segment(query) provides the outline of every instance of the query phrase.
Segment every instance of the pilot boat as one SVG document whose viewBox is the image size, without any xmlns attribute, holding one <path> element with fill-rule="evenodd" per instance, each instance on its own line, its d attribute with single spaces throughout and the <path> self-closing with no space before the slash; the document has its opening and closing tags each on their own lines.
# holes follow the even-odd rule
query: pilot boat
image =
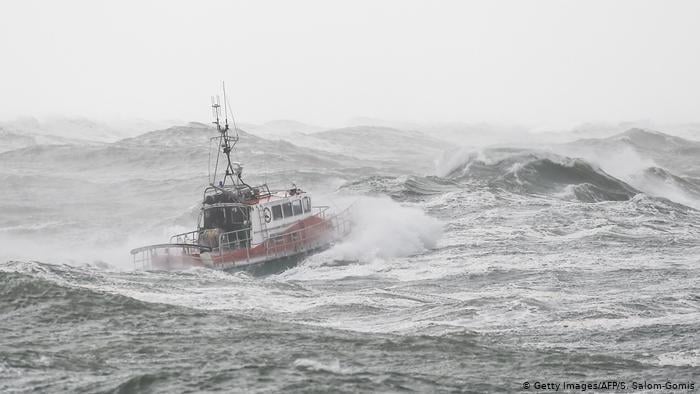
<svg viewBox="0 0 700 394">
<path fill-rule="evenodd" d="M 256 273 L 277 272 L 294 265 L 306 255 L 325 249 L 348 234 L 352 228 L 349 209 L 333 215 L 328 206 L 314 206 L 311 194 L 294 185 L 290 189 L 272 190 L 265 184 L 250 186 L 242 178 L 243 167 L 240 162 L 232 161 L 231 152 L 240 139 L 233 115 L 233 133 L 229 126 L 228 117 L 229 111 L 224 88 L 224 123 L 221 122 L 221 107 L 219 97 L 212 97 L 212 114 L 218 135 L 210 139 L 210 146 L 216 145 L 216 155 L 210 154 L 209 186 L 205 187 L 196 230 L 172 236 L 168 243 L 145 246 L 131 250 L 132 262 L 141 270 L 174 270 L 195 267 L 204 267 L 222 270 L 247 270 Z"/>
</svg>

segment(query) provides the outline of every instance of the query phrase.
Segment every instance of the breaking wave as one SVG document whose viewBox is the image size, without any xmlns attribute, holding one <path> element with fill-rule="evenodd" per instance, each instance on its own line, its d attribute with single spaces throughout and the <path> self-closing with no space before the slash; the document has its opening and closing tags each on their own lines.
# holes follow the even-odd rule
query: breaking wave
<svg viewBox="0 0 700 394">
<path fill-rule="evenodd" d="M 341 243 L 320 255 L 319 259 L 311 259 L 322 264 L 327 264 L 329 260 L 334 261 L 352 261 L 369 262 L 380 259 L 409 256 L 435 247 L 437 242 L 442 235 L 442 223 L 438 220 L 429 216 L 421 209 L 402 205 L 388 198 L 364 197 L 355 202 L 353 212 L 354 227 L 352 233 Z"/>
<path fill-rule="evenodd" d="M 694 178 L 677 176 L 662 168 L 656 167 L 649 167 L 638 173 L 630 176 L 630 182 L 643 191 L 651 195 L 668 199 L 673 201 L 696 209 L 700 209 L 700 181 Z"/>
<path fill-rule="evenodd" d="M 513 149 L 492 149 L 467 155 L 462 162 L 448 170 L 445 176 L 449 179 L 459 182 L 479 183 L 513 192 L 527 194 L 544 194 L 565 197 L 569 196 L 583 202 L 616 201 L 628 200 L 639 192 L 636 189 L 624 182 L 608 174 L 601 169 L 581 159 L 574 159 L 550 153 Z"/>
</svg>

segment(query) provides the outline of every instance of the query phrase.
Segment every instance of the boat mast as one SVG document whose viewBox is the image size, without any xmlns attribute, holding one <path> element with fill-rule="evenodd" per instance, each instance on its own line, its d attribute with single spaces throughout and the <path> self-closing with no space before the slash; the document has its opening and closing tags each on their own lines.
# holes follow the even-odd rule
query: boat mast
<svg viewBox="0 0 700 394">
<path fill-rule="evenodd" d="M 245 185 L 241 178 L 242 168 L 240 164 L 236 162 L 232 162 L 230 155 L 232 150 L 239 138 L 234 119 L 234 127 L 235 135 L 232 136 L 229 134 L 228 109 L 225 85 L 222 83 L 224 98 L 224 124 L 222 127 L 220 114 L 221 110 L 220 99 L 219 95 L 211 97 L 212 116 L 216 120 L 212 123 L 215 124 L 220 135 L 219 140 L 219 147 L 222 150 L 217 150 L 217 159 L 211 186 L 221 188 L 226 187 L 227 177 L 233 186 L 237 186 L 241 184 Z M 219 157 L 222 152 L 225 154 L 227 162 L 225 173 L 222 181 L 216 186 L 216 171 L 218 168 Z"/>
</svg>

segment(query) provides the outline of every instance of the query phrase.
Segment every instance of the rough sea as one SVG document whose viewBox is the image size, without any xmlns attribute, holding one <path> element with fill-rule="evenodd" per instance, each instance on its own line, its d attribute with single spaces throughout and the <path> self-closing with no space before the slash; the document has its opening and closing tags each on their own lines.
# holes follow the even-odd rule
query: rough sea
<svg viewBox="0 0 700 394">
<path fill-rule="evenodd" d="M 0 133 L 0 392 L 92 393 L 303 392 L 554 392 L 552 384 L 577 384 L 559 392 L 694 392 L 700 382 L 700 142 L 639 128 L 604 137 L 576 138 L 556 144 L 502 144 L 476 148 L 471 140 L 442 139 L 428 133 L 377 126 L 274 135 L 252 128 L 242 133 L 237 153 L 249 183 L 267 182 L 271 188 L 288 188 L 292 182 L 312 195 L 314 205 L 353 206 L 355 227 L 349 238 L 281 273 L 264 276 L 199 269 L 170 272 L 135 271 L 128 251 L 134 247 L 168 241 L 169 235 L 194 229 L 202 192 L 207 183 L 209 140 L 216 130 L 194 123 L 112 141 L 46 140 L 6 127 Z M 626 384 L 601 389 L 606 381 Z"/>
</svg>

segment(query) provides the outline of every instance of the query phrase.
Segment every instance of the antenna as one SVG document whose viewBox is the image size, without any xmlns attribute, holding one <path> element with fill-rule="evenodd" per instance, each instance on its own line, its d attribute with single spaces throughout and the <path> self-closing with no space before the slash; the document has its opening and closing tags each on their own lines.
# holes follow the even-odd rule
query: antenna
<svg viewBox="0 0 700 394">
<path fill-rule="evenodd" d="M 224 83 L 222 80 L 222 85 L 224 97 L 224 108 L 226 119 L 226 124 L 228 127 L 228 117 L 230 114 L 233 125 L 235 136 L 233 137 L 234 143 L 238 141 L 239 137 L 238 128 L 236 123 L 235 118 L 231 109 L 227 102 L 227 96 Z"/>
<path fill-rule="evenodd" d="M 225 117 L 225 125 L 228 130 L 228 112 L 227 97 L 225 87 L 225 82 L 222 81 L 222 89 L 224 97 Z"/>
<path fill-rule="evenodd" d="M 231 181 L 232 185 L 236 187 L 241 184 L 250 188 L 241 178 L 241 172 L 242 168 L 239 163 L 231 161 L 231 153 L 235 146 L 238 140 L 238 132 L 232 112 L 231 115 L 234 126 L 235 133 L 234 137 L 229 135 L 229 127 L 228 118 L 230 110 L 225 89 L 225 84 L 222 80 L 222 88 L 224 96 L 225 123 L 223 128 L 221 124 L 221 111 L 220 96 L 212 96 L 212 114 L 215 119 L 214 123 L 220 134 L 218 147 L 221 150 L 217 152 L 216 165 L 214 172 L 214 181 L 216 181 L 216 174 L 221 153 L 225 154 L 226 160 L 226 164 L 223 178 L 219 183 L 219 187 L 224 187 L 228 177 Z"/>
<path fill-rule="evenodd" d="M 218 131 L 221 132 L 222 130 L 220 124 L 220 99 L 218 95 L 216 96 L 212 96 L 211 98 L 212 106 L 211 104 L 212 110 L 212 115 L 215 120 L 213 123 L 217 126 Z"/>
</svg>

